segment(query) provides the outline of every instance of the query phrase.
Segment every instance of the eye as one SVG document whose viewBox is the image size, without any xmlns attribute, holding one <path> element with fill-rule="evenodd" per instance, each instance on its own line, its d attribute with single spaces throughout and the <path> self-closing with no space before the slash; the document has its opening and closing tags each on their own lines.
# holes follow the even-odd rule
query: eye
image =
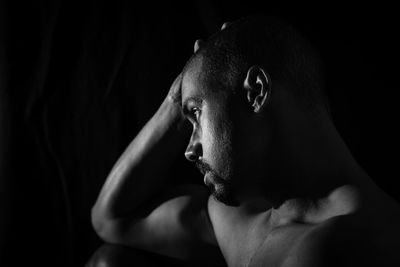
<svg viewBox="0 0 400 267">
<path fill-rule="evenodd" d="M 200 113 L 202 111 L 198 108 L 195 107 L 191 109 L 190 112 L 190 116 L 196 121 L 200 120 L 199 119 Z"/>
</svg>

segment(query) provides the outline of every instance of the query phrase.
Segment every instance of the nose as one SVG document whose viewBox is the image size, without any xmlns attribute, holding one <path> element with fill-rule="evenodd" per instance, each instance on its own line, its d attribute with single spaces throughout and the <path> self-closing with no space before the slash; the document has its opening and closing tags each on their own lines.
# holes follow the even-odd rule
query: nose
<svg viewBox="0 0 400 267">
<path fill-rule="evenodd" d="M 198 161 L 202 156 L 202 147 L 200 143 L 201 142 L 192 142 L 192 139 L 185 152 L 185 156 L 189 161 L 194 162 Z"/>
</svg>

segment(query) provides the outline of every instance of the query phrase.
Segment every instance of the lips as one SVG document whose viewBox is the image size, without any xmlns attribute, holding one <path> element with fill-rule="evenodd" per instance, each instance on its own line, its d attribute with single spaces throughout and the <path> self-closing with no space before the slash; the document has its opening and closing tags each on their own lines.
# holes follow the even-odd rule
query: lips
<svg viewBox="0 0 400 267">
<path fill-rule="evenodd" d="M 206 172 L 204 176 L 204 184 L 208 187 L 213 187 L 213 185 L 210 180 L 210 173 L 208 172 Z"/>
<path fill-rule="evenodd" d="M 204 175 L 208 172 L 212 170 L 211 169 L 209 165 L 203 162 L 199 161 L 195 163 L 196 168 L 199 170 L 202 175 Z"/>
</svg>

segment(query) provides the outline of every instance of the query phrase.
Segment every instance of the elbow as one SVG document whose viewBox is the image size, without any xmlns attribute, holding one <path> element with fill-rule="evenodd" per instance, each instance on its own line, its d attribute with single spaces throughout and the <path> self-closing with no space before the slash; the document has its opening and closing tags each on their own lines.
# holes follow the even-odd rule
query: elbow
<svg viewBox="0 0 400 267">
<path fill-rule="evenodd" d="M 109 218 L 105 216 L 94 206 L 91 211 L 91 220 L 92 226 L 97 235 L 104 241 L 107 243 L 116 244 L 120 244 L 122 243 L 121 236 L 118 224 L 118 220 L 113 218 Z"/>
<path fill-rule="evenodd" d="M 103 239 L 104 232 L 105 226 L 106 223 L 104 218 L 99 213 L 97 208 L 96 210 L 96 206 L 94 206 L 91 211 L 91 223 L 94 230 L 98 236 L 102 239 Z"/>
</svg>

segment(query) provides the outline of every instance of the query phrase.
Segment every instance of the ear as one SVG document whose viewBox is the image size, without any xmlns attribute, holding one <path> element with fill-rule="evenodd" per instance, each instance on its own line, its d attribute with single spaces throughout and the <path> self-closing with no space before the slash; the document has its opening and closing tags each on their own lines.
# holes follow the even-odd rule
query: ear
<svg viewBox="0 0 400 267">
<path fill-rule="evenodd" d="M 251 66 L 247 72 L 246 78 L 244 82 L 244 88 L 247 92 L 246 93 L 248 103 L 251 105 L 254 112 L 257 113 L 266 105 L 270 97 L 271 91 L 271 82 L 268 74 L 261 68 L 257 66 Z"/>
</svg>

